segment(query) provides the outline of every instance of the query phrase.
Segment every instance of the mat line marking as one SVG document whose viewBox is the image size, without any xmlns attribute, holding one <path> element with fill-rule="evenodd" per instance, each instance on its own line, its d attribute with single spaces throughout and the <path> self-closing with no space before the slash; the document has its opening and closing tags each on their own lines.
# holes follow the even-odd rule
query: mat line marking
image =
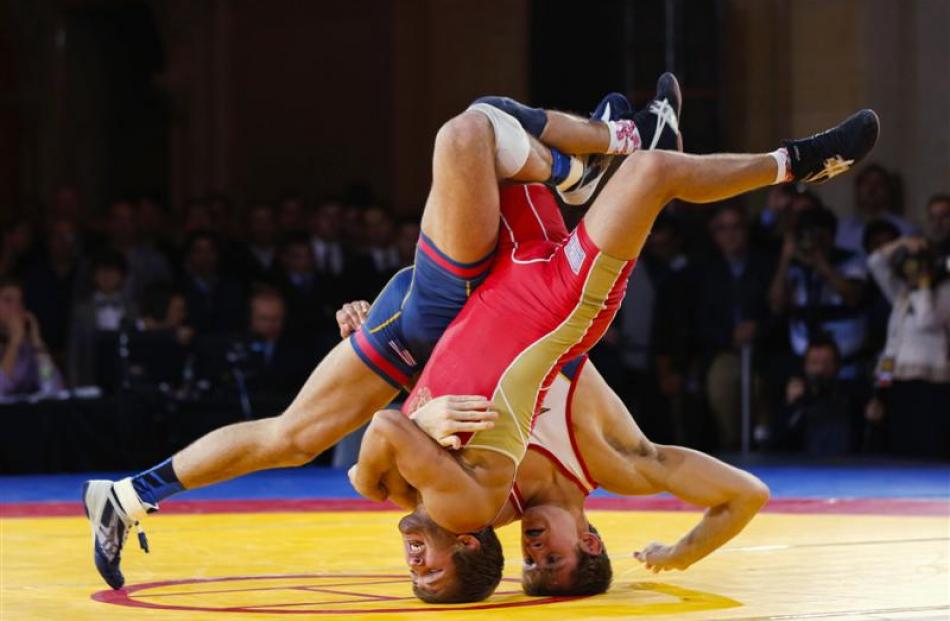
<svg viewBox="0 0 950 621">
<path fill-rule="evenodd" d="M 835 542 L 769 545 L 738 547 L 729 547 L 721 548 L 716 552 L 768 552 L 799 548 L 813 548 L 868 545 L 883 545 L 899 543 L 918 543 L 927 542 L 950 541 L 950 537 L 936 537 L 934 538 L 925 538 L 889 540 L 876 540 L 845 542 Z M 630 555 L 614 555 L 609 558 L 615 561 L 627 559 Z"/>
<path fill-rule="evenodd" d="M 830 618 L 847 616 L 904 613 L 939 611 L 950 610 L 950 605 L 939 605 L 937 606 L 913 607 L 882 609 L 848 610 L 832 612 L 810 613 L 783 615 L 744 617 L 740 617 L 725 619 L 722 621 L 779 621 L 804 619 Z"/>
</svg>

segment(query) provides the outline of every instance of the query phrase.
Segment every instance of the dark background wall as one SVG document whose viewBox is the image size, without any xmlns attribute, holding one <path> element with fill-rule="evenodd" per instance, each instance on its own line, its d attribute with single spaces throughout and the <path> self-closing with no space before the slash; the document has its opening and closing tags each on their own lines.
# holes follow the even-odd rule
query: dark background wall
<svg viewBox="0 0 950 621">
<path fill-rule="evenodd" d="M 287 0 L 0 0 L 0 204 L 4 211 L 22 210 L 49 199 L 64 184 L 76 186 L 86 210 L 97 211 L 110 195 L 131 190 L 160 192 L 174 208 L 193 195 L 219 189 L 247 199 L 272 197 L 291 189 L 312 196 L 340 193 L 359 183 L 403 213 L 418 213 L 428 184 L 431 141 L 437 126 L 480 94 L 497 93 L 584 112 L 607 90 L 622 90 L 640 104 L 648 99 L 656 75 L 666 67 L 678 71 L 687 90 L 686 146 L 693 151 L 769 149 L 778 137 L 815 130 L 860 105 L 874 105 L 886 116 L 878 158 L 907 175 L 909 215 L 918 217 L 925 195 L 946 186 L 950 165 L 950 4 L 941 0 L 836 0 L 608 0 L 580 5 L 566 0 L 385 0 L 298 2 Z M 851 205 L 848 183 L 822 191 L 839 211 Z"/>
</svg>

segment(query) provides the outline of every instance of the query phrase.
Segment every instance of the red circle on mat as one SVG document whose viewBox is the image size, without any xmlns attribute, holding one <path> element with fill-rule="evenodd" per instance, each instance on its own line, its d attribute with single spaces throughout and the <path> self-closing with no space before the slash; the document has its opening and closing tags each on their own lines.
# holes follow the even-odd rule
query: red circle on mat
<svg viewBox="0 0 950 621">
<path fill-rule="evenodd" d="M 267 575 L 180 579 L 131 585 L 119 590 L 103 590 L 92 594 L 91 598 L 96 601 L 115 605 L 151 609 L 230 613 L 336 615 L 410 612 L 414 613 L 498 609 L 538 606 L 558 602 L 579 599 L 587 596 L 547 597 L 508 602 L 449 605 L 427 605 L 412 597 L 387 596 L 369 592 L 360 592 L 358 588 L 372 585 L 406 581 L 407 576 L 402 574 L 313 574 Z M 278 603 L 248 606 L 229 606 L 217 607 L 196 605 L 164 604 L 152 600 L 173 595 L 183 596 L 218 595 L 231 591 L 244 593 L 281 590 L 295 590 L 349 597 L 353 599 L 322 602 Z M 186 591 L 178 593 L 157 593 L 150 596 L 148 590 L 177 585 L 214 584 L 271 580 L 290 580 L 332 577 L 336 581 L 323 587 L 318 584 L 291 584 L 258 588 L 218 589 L 203 591 Z M 377 601 L 378 607 L 348 609 L 343 606 L 357 604 L 364 606 Z M 496 595 L 519 595 L 519 591 L 498 591 Z M 512 579 L 503 579 L 502 582 L 518 582 Z M 400 607 L 396 602 L 406 602 Z"/>
</svg>

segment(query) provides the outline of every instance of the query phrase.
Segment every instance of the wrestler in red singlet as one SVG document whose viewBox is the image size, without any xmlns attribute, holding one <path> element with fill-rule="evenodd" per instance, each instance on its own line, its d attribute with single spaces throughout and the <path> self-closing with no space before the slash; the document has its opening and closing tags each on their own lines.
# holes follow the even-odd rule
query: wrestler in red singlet
<svg viewBox="0 0 950 621">
<path fill-rule="evenodd" d="M 409 414 L 429 399 L 450 394 L 486 395 L 500 414 L 493 429 L 462 437 L 466 447 L 498 451 L 519 464 L 527 445 L 533 419 L 551 381 L 564 364 L 590 348 L 600 339 L 620 306 L 633 261 L 624 261 L 601 253 L 586 233 L 583 222 L 569 235 L 556 202 L 549 190 L 542 185 L 512 185 L 501 188 L 501 225 L 495 261 L 490 274 L 442 336 L 403 409 Z"/>
</svg>

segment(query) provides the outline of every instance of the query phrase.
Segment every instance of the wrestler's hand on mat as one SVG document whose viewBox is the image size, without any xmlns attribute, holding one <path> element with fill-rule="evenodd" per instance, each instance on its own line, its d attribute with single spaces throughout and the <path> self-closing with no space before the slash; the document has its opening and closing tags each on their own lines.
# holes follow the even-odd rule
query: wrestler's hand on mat
<svg viewBox="0 0 950 621">
<path fill-rule="evenodd" d="M 489 399 L 479 396 L 465 396 L 447 395 L 430 400 L 410 415 L 416 425 L 443 447 L 456 450 L 461 448 L 461 440 L 457 434 L 463 432 L 475 432 L 491 429 L 498 414 L 491 409 L 492 404 Z"/>
<path fill-rule="evenodd" d="M 345 338 L 360 328 L 366 320 L 370 309 L 370 305 L 367 301 L 361 300 L 345 303 L 336 313 L 336 318 L 340 331 L 341 338 Z"/>
<path fill-rule="evenodd" d="M 667 545 L 656 542 L 653 542 L 644 547 L 642 551 L 634 552 L 634 558 L 642 562 L 646 570 L 651 571 L 655 574 L 661 571 L 666 571 L 675 569 L 680 570 L 684 570 L 688 568 L 690 564 L 676 545 Z"/>
</svg>

